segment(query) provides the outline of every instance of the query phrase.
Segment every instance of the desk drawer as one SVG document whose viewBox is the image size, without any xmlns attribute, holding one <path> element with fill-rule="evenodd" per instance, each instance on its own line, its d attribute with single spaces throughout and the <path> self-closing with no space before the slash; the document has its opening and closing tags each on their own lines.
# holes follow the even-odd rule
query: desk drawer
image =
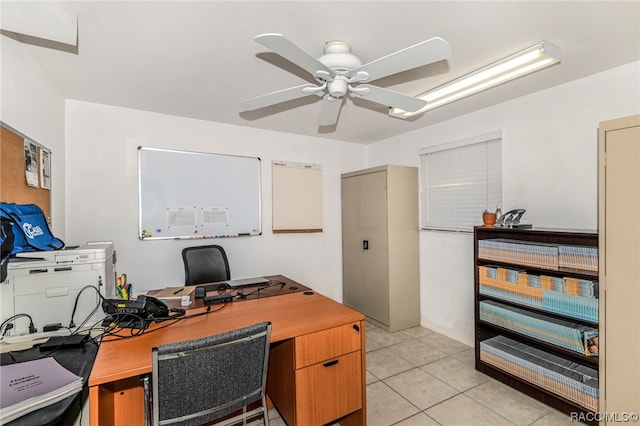
<svg viewBox="0 0 640 426">
<path fill-rule="evenodd" d="M 340 356 L 352 352 L 357 351 L 361 349 L 361 335 L 363 332 L 361 322 L 352 323 L 306 335 L 295 338 L 295 368 L 298 369 Z"/>
<path fill-rule="evenodd" d="M 363 408 L 362 391 L 361 351 L 357 351 L 301 369 L 296 371 L 296 398 L 298 410 L 297 417 L 297 425 L 318 425 L 327 423 Z"/>
</svg>

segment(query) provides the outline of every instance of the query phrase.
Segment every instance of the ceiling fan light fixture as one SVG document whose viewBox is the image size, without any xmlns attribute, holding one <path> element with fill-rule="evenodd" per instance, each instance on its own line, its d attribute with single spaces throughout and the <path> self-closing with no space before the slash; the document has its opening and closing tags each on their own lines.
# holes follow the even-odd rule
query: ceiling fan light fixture
<svg viewBox="0 0 640 426">
<path fill-rule="evenodd" d="M 427 105 L 417 111 L 411 112 L 396 108 L 391 108 L 388 114 L 394 117 L 405 119 L 485 90 L 553 65 L 560 62 L 560 53 L 559 48 L 544 40 L 535 45 L 472 72 L 419 95 L 417 98 L 427 101 Z"/>
<path fill-rule="evenodd" d="M 346 77 L 344 76 L 337 75 L 334 80 L 329 82 L 327 86 L 329 94 L 333 97 L 338 99 L 343 97 L 347 92 L 349 88 L 349 84 Z"/>
</svg>

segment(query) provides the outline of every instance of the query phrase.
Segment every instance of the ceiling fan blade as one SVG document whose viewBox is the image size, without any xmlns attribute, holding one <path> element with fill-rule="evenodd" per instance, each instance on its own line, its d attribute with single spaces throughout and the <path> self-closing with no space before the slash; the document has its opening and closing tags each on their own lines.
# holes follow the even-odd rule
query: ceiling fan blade
<svg viewBox="0 0 640 426">
<path fill-rule="evenodd" d="M 354 75 L 359 71 L 363 71 L 369 74 L 368 82 L 397 73 L 442 60 L 447 59 L 451 57 L 451 49 L 448 43 L 443 39 L 439 37 L 435 37 L 390 54 L 361 66 L 353 70 Z"/>
<path fill-rule="evenodd" d="M 309 54 L 292 43 L 281 34 L 273 33 L 268 33 L 255 37 L 255 41 L 270 49 L 281 56 L 309 72 L 310 73 L 315 76 L 317 71 L 324 71 L 331 75 L 335 74 L 330 69 Z"/>
<path fill-rule="evenodd" d="M 427 101 L 387 89 L 367 84 L 361 84 L 357 86 L 358 91 L 352 91 L 353 95 L 360 97 L 364 99 L 391 107 L 399 108 L 406 111 L 414 112 L 427 105 Z"/>
<path fill-rule="evenodd" d="M 328 94 L 326 94 L 323 99 L 319 118 L 318 123 L 319 126 L 331 126 L 336 124 L 337 122 L 343 100 L 335 98 Z"/>
<path fill-rule="evenodd" d="M 249 111 L 269 106 L 283 102 L 296 99 L 307 96 L 314 93 L 308 93 L 303 90 L 306 88 L 317 88 L 318 86 L 311 84 L 304 84 L 304 85 L 292 87 L 245 100 L 239 102 L 242 111 Z"/>
</svg>

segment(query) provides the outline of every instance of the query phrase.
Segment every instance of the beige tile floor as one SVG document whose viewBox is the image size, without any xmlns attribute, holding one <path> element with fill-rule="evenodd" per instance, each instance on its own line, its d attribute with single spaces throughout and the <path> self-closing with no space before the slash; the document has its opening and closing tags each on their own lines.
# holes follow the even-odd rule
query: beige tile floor
<svg viewBox="0 0 640 426">
<path fill-rule="evenodd" d="M 449 425 L 453 426 L 486 425 L 519 425 L 547 426 L 577 425 L 568 416 L 529 397 L 475 370 L 473 348 L 423 327 L 418 327 L 391 333 L 367 323 L 367 426 L 414 426 Z M 287 426 L 275 410 L 270 410 L 271 426 Z"/>
</svg>

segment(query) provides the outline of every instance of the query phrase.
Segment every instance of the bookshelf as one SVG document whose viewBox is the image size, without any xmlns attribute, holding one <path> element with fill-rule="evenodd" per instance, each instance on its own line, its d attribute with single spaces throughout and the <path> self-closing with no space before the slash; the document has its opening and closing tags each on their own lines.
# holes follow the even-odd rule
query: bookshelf
<svg viewBox="0 0 640 426">
<path fill-rule="evenodd" d="M 598 234 L 594 232 L 559 230 L 495 228 L 475 227 L 474 232 L 475 304 L 475 365 L 476 369 L 542 402 L 568 414 L 575 413 L 582 418 L 593 418 L 592 414 L 598 411 L 598 380 L 599 358 L 596 354 L 599 329 L 598 290 Z"/>
</svg>

